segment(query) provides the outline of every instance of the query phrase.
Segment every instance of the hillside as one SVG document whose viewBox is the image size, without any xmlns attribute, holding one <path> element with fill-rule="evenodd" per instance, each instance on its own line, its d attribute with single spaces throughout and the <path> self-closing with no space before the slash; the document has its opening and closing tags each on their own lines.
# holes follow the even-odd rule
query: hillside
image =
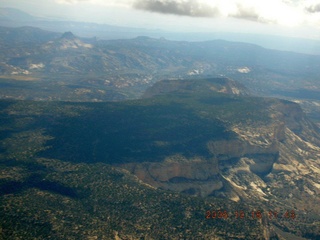
<svg viewBox="0 0 320 240">
<path fill-rule="evenodd" d="M 150 239 L 170 238 L 175 239 L 186 238 L 209 239 L 213 237 L 245 239 L 269 239 L 282 236 L 282 231 L 310 239 L 319 238 L 319 174 L 320 141 L 319 130 L 305 115 L 298 104 L 289 101 L 235 94 L 221 90 L 237 84 L 233 80 L 219 78 L 168 82 L 159 82 L 148 92 L 159 93 L 143 99 L 120 102 L 91 103 L 15 101 L 1 101 L 1 173 L 1 226 L 3 237 L 44 238 L 48 236 L 83 236 L 105 239 L 145 238 Z M 172 83 L 176 90 L 165 93 L 161 90 Z M 220 210 L 229 214 L 216 217 L 213 212 Z M 236 93 L 244 90 L 241 85 L 237 85 Z M 245 214 L 245 218 L 239 218 L 240 210 Z"/>
<path fill-rule="evenodd" d="M 265 49 L 256 45 L 218 40 L 203 42 L 193 42 L 171 41 L 162 38 L 158 39 L 146 37 L 139 37 L 127 40 L 108 40 L 84 39 L 72 34 L 74 38 L 66 39 L 62 33 L 59 35 L 31 27 L 17 28 L 8 28 L 0 27 L 1 36 L 0 41 L 5 44 L 0 44 L 0 67 L 2 91 L 0 98 L 85 101 L 93 101 L 118 100 L 139 97 L 149 87 L 159 80 L 192 77 L 223 76 L 236 79 L 255 94 L 289 96 L 300 90 L 300 98 L 306 98 L 319 93 L 319 56 L 302 54 Z M 24 91 L 17 91 L 16 86 L 24 86 Z M 115 92 L 120 96 L 116 96 L 108 92 Z M 21 80 L 28 79 L 27 83 Z"/>
<path fill-rule="evenodd" d="M 182 93 L 186 93 L 193 94 L 191 93 L 204 94 L 214 94 L 215 92 L 222 93 L 238 95 L 244 95 L 242 96 L 250 95 L 250 91 L 241 84 L 231 79 L 223 78 L 211 78 L 206 79 L 193 79 L 186 81 L 163 80 L 154 84 L 152 87 L 148 88 L 141 98 L 148 98 L 156 96 L 163 95 L 178 93 L 178 94 Z"/>
<path fill-rule="evenodd" d="M 0 27 L 0 99 L 49 100 L 83 102 L 119 101 L 140 98 L 146 90 L 155 83 L 164 79 L 190 79 L 214 77 L 226 77 L 235 79 L 255 95 L 281 98 L 300 103 L 304 110 L 312 120 L 320 126 L 319 95 L 320 97 L 319 81 L 320 57 L 316 55 L 301 54 L 267 49 L 251 44 L 218 40 L 202 42 L 171 41 L 161 38 L 138 37 L 133 39 L 117 40 L 102 40 L 83 38 L 75 35 L 71 32 L 61 33 L 48 32 L 37 28 L 27 27 L 16 28 Z"/>
<path fill-rule="evenodd" d="M 221 39 L 229 41 L 251 43 L 271 49 L 276 49 L 282 51 L 288 51 L 299 52 L 307 54 L 316 55 L 320 54 L 320 41 L 315 39 L 288 37 L 278 35 L 269 35 L 252 33 L 230 32 L 226 29 L 222 32 L 221 31 L 209 32 L 175 32 L 158 29 L 151 29 L 130 27 L 126 27 L 117 25 L 101 24 L 89 22 L 81 22 L 73 21 L 69 19 L 54 18 L 51 16 L 39 18 L 31 15 L 18 9 L 10 8 L 0 8 L 0 25 L 7 27 L 18 27 L 29 26 L 43 29 L 48 31 L 59 32 L 64 32 L 71 31 L 76 35 L 91 38 L 95 37 L 106 40 L 117 39 L 131 39 L 140 36 L 148 36 L 154 38 L 164 38 L 176 41 L 206 41 L 214 39 Z"/>
</svg>

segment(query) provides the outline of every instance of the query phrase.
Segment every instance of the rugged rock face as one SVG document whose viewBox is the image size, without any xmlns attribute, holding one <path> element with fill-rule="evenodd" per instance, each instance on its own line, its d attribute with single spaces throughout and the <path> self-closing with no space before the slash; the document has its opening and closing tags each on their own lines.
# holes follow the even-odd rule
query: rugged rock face
<svg viewBox="0 0 320 240">
<path fill-rule="evenodd" d="M 207 160 L 203 159 L 187 159 L 182 156 L 172 156 L 171 158 L 167 158 L 163 163 L 133 163 L 122 166 L 135 175 L 141 180 L 155 187 L 188 193 L 188 194 L 206 196 L 217 190 L 221 189 L 223 186 L 222 178 L 219 174 L 218 164 L 216 159 Z"/>
<path fill-rule="evenodd" d="M 219 160 L 221 173 L 231 187 L 226 191 L 216 193 L 237 201 L 242 199 L 265 202 L 268 208 L 290 208 L 299 211 L 303 209 L 305 215 L 312 214 L 309 212 L 317 211 L 314 207 L 319 202 L 320 184 L 320 166 L 319 129 L 311 122 L 306 118 L 300 107 L 296 104 L 284 101 L 281 101 L 270 106 L 273 125 L 257 128 L 251 128 L 247 126 L 233 128 L 241 137 L 243 141 L 249 141 L 251 145 L 248 145 L 249 153 L 243 155 L 239 160 L 233 161 L 227 160 L 223 166 Z M 262 146 L 263 141 L 265 145 L 269 141 L 269 145 Z M 261 149 L 265 150 L 264 155 Z M 257 150 L 256 154 L 252 153 Z"/>
<path fill-rule="evenodd" d="M 208 141 L 207 148 L 213 156 L 209 159 L 202 158 L 196 159 L 188 159 L 182 156 L 172 156 L 167 158 L 164 162 L 158 163 L 136 163 L 126 164 L 122 166 L 135 175 L 141 180 L 153 186 L 170 190 L 188 193 L 194 195 L 199 195 L 203 196 L 214 195 L 218 192 L 223 192 L 227 189 L 232 189 L 233 183 L 230 183 L 224 175 L 231 169 L 235 169 L 242 164 L 241 168 L 235 171 L 245 172 L 251 175 L 255 178 L 263 177 L 267 175 L 273 170 L 273 166 L 279 157 L 279 146 L 277 142 L 273 142 L 268 145 L 264 144 L 253 144 L 247 141 L 239 139 L 240 140 L 220 141 Z M 232 197 L 239 196 L 233 191 L 229 191 Z"/>
<path fill-rule="evenodd" d="M 122 166 L 143 181 L 155 187 L 204 196 L 212 195 L 226 197 L 236 201 L 243 199 L 247 200 L 268 202 L 272 199 L 284 199 L 290 196 L 295 196 L 301 200 L 292 203 L 292 208 L 303 204 L 303 200 L 299 195 L 305 195 L 312 196 L 311 202 L 319 201 L 320 185 L 320 139 L 319 130 L 312 122 L 308 120 L 298 104 L 282 100 L 266 99 L 269 119 L 264 126 L 255 121 L 250 124 L 230 123 L 229 128 L 236 134 L 235 138 L 228 140 L 214 140 L 206 142 L 206 147 L 210 154 L 210 159 L 200 155 L 198 158 L 188 159 L 182 156 L 170 156 L 162 163 L 133 163 Z M 164 85 L 172 88 L 156 88 L 147 92 L 144 96 L 150 96 L 177 91 L 193 91 L 191 82 L 182 87 L 174 81 L 165 81 Z M 296 187 L 298 179 L 306 183 L 306 186 Z"/>
</svg>

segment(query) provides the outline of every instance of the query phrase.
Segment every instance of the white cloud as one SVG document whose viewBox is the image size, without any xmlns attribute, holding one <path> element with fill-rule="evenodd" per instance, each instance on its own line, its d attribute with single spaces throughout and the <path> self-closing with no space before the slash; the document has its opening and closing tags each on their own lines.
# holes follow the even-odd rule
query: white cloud
<svg viewBox="0 0 320 240">
<path fill-rule="evenodd" d="M 278 24 L 288 26 L 297 26 L 305 24 L 320 26 L 320 0 L 213 0 L 130 0 L 54 0 L 60 4 L 89 4 L 103 6 L 121 6 L 130 8 L 131 7 L 140 10 L 165 14 L 180 15 L 194 17 L 225 17 L 238 18 L 257 22 Z"/>
<path fill-rule="evenodd" d="M 142 0 L 138 0 L 134 2 L 133 6 L 138 9 L 167 14 L 171 14 L 188 16 L 195 17 L 214 17 L 219 15 L 219 11 L 218 6 L 213 5 L 206 1 L 196 0 L 198 1 L 190 0 L 179 1 L 157 0 L 148 1 Z"/>
<path fill-rule="evenodd" d="M 308 0 L 310 1 L 306 1 L 305 4 L 305 10 L 311 13 L 319 13 L 320 11 L 320 1 Z"/>
<path fill-rule="evenodd" d="M 221 16 L 238 18 L 265 23 L 276 23 L 288 26 L 296 26 L 306 22 L 313 23 L 316 21 L 320 20 L 320 16 L 311 16 L 310 13 L 320 12 L 320 1 L 311 3 L 303 0 L 249 0 L 214 0 L 216 1 L 202 0 L 136 0 L 133 5 L 137 9 L 168 14 L 184 15 L 194 17 L 214 17 Z"/>
</svg>

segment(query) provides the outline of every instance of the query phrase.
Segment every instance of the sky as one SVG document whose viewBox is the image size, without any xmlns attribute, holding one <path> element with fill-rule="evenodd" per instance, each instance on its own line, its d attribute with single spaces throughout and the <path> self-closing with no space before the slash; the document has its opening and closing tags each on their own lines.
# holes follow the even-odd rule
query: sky
<svg viewBox="0 0 320 240">
<path fill-rule="evenodd" d="M 105 23 L 114 25 L 154 29 L 160 29 L 169 31 L 192 32 L 217 32 L 221 31 L 234 32 L 257 33 L 292 36 L 297 37 L 320 39 L 320 0 L 0 0 L 1 7 L 12 7 L 20 9 L 37 16 L 49 16 L 55 18 L 89 22 Z"/>
</svg>

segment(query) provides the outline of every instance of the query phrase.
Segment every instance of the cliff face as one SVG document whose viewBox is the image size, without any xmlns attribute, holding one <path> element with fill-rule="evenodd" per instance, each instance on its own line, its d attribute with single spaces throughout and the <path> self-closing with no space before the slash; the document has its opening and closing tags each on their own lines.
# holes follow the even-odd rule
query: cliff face
<svg viewBox="0 0 320 240">
<path fill-rule="evenodd" d="M 210 195 L 226 197 L 238 202 L 242 199 L 267 202 L 271 199 L 283 200 L 289 196 L 295 196 L 301 200 L 288 203 L 293 207 L 299 204 L 303 204 L 304 198 L 298 197 L 306 194 L 313 197 L 308 202 L 314 202 L 320 200 L 317 196 L 320 192 L 320 161 L 320 137 L 319 130 L 313 123 L 308 120 L 298 104 L 287 101 L 270 99 L 265 99 L 265 110 L 268 120 L 263 123 L 251 119 L 250 123 L 224 121 L 235 136 L 231 139 L 208 140 L 205 144 L 210 156 L 196 156 L 192 158 L 185 157 L 182 152 L 180 156 L 175 155 L 169 156 L 161 163 L 139 163 L 123 164 L 124 167 L 143 181 L 155 187 L 197 195 L 206 196 Z M 307 183 L 306 187 L 295 188 L 297 179 Z M 164 85 L 177 84 L 166 82 Z M 174 89 L 178 89 L 177 85 Z"/>
<path fill-rule="evenodd" d="M 135 175 L 141 180 L 155 187 L 198 195 L 204 196 L 213 195 L 220 191 L 225 191 L 224 187 L 228 189 L 234 184 L 225 179 L 226 171 L 234 170 L 236 172 L 246 172 L 257 178 L 265 176 L 272 172 L 274 163 L 279 159 L 280 146 L 278 140 L 263 139 L 259 133 L 259 129 L 250 129 L 250 134 L 256 134 L 258 138 L 262 138 L 265 142 L 254 141 L 254 139 L 242 139 L 238 134 L 238 139 L 214 141 L 208 141 L 206 145 L 207 149 L 212 157 L 208 158 L 201 156 L 198 158 L 187 158 L 182 155 L 178 156 L 176 155 L 170 156 L 161 163 L 133 163 L 121 165 Z M 234 191 L 230 191 L 231 196 L 237 195 Z M 237 130 L 240 131 L 238 126 Z"/>
<path fill-rule="evenodd" d="M 155 187 L 196 195 L 206 196 L 217 190 L 221 189 L 223 186 L 222 179 L 219 173 L 218 165 L 216 159 L 209 160 L 199 159 L 187 159 L 182 156 L 173 156 L 160 163 L 133 163 L 122 166 L 135 175 L 141 180 Z"/>
<path fill-rule="evenodd" d="M 236 140 L 232 140 L 230 141 L 210 141 L 207 145 L 209 150 L 219 161 L 220 165 L 225 165 L 224 161 L 230 161 L 230 159 L 234 159 L 238 160 L 245 157 L 253 160 L 252 164 L 250 164 L 249 169 L 252 172 L 259 175 L 266 175 L 272 171 L 273 165 L 278 158 L 279 153 L 279 149 L 277 143 L 273 142 L 268 145 L 254 145 L 246 141 Z"/>
<path fill-rule="evenodd" d="M 27 187 L 16 193 L 16 197 L 30 193 L 42 183 L 50 185 L 40 191 L 52 199 L 50 192 L 61 195 L 62 201 L 79 192 L 80 199 L 74 199 L 77 211 L 82 194 L 89 198 L 80 205 L 85 206 L 94 199 L 94 212 L 100 213 L 100 207 L 105 204 L 107 213 L 115 201 L 125 211 L 129 207 L 134 209 L 133 214 L 144 212 L 146 208 L 142 207 L 137 211 L 136 207 L 141 205 L 141 197 L 149 203 L 151 211 L 146 214 L 151 219 L 160 219 L 152 213 L 171 210 L 170 205 L 176 206 L 185 201 L 198 202 L 199 198 L 187 197 L 180 194 L 155 191 L 151 188 L 166 189 L 201 196 L 215 196 L 242 202 L 231 204 L 235 207 L 218 207 L 235 212 L 246 206 L 246 212 L 258 209 L 266 213 L 271 210 L 280 213 L 276 225 L 295 233 L 303 231 L 320 235 L 318 225 L 320 213 L 320 142 L 319 129 L 306 118 L 299 105 L 286 101 L 228 94 L 202 90 L 200 93 L 191 89 L 187 92 L 153 97 L 149 99 L 143 99 L 118 103 L 81 103 L 6 101 L 1 102 L 2 135 L 1 156 L 2 164 L 6 167 L 2 172 L 5 179 L 2 192 L 5 192 L 4 198 L 11 198 L 11 186 L 24 181 Z M 184 205 L 169 214 L 175 216 L 177 212 L 182 221 L 176 226 L 182 226 L 186 218 L 178 213 L 183 210 L 192 221 L 199 218 L 203 227 L 203 214 L 207 209 L 215 209 L 218 198 L 203 198 L 209 204 L 201 208 L 197 205 L 191 208 Z M 293 210 L 298 214 L 296 220 L 282 218 L 284 212 Z M 268 229 L 267 215 L 260 223 Z M 110 219 L 120 215 L 116 208 Z M 157 203 L 165 205 L 165 208 L 153 208 Z M 230 218 L 226 221 L 211 221 L 212 225 L 221 222 L 230 222 Z M 246 223 L 235 220 L 240 228 Z M 128 178 L 125 182 L 122 177 L 124 172 Z M 180 203 L 172 196 L 181 197 Z M 162 222 L 156 222 L 154 226 L 161 226 Z M 83 213 L 87 215 L 90 205 Z M 32 196 L 30 203 L 35 206 Z M 103 223 L 106 215 L 102 212 Z M 200 82 L 204 86 L 208 81 Z M 70 206 L 67 200 L 66 210 Z M 251 220 L 248 224 L 259 221 Z M 138 182 L 139 186 L 130 184 Z M 207 238 L 202 235 L 197 238 Z"/>
</svg>

